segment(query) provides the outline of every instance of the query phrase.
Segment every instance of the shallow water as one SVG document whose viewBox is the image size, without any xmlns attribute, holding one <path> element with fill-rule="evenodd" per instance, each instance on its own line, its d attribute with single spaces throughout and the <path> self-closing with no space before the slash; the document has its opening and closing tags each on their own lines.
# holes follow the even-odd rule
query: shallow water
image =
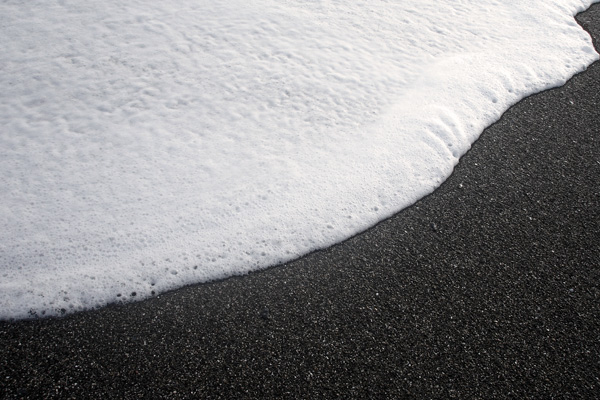
<svg viewBox="0 0 600 400">
<path fill-rule="evenodd" d="M 349 2 L 263 1 L 180 1 L 177 6 L 162 2 L 75 1 L 11 1 L 0 4 L 0 29 L 5 39 L 0 57 L 0 194 L 0 318 L 61 314 L 130 299 L 140 299 L 180 286 L 243 273 L 280 263 L 343 240 L 407 206 L 439 186 L 480 133 L 514 103 L 529 94 L 559 85 L 598 58 L 588 36 L 572 17 L 593 2 L 581 0 L 487 1 L 470 4 L 458 1 Z"/>
</svg>

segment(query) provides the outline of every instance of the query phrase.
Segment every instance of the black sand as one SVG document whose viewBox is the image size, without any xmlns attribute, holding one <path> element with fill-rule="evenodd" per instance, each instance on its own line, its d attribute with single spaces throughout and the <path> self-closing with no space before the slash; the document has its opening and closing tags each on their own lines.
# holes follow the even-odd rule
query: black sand
<svg viewBox="0 0 600 400">
<path fill-rule="evenodd" d="M 509 110 L 498 123 L 487 129 L 441 188 L 405 211 L 344 243 L 289 264 L 244 277 L 186 288 L 148 301 L 73 315 L 63 319 L 0 323 L 0 397 L 5 398 L 315 398 L 600 398 L 600 62 L 559 88 L 530 97 Z M 600 4 L 579 16 L 579 22 L 600 41 Z"/>
</svg>

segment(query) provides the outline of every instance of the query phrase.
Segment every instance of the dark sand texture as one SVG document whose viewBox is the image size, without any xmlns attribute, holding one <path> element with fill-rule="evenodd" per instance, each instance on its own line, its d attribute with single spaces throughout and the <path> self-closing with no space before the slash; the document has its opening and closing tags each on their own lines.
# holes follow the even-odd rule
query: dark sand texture
<svg viewBox="0 0 600 400">
<path fill-rule="evenodd" d="M 376 227 L 341 244 L 280 267 L 242 277 L 187 288 L 147 301 L 54 319 L 0 324 L 0 398 L 301 398 L 538 398 L 600 399 L 600 62 L 559 88 L 530 97 L 509 110 L 498 123 L 488 128 L 438 191 Z M 578 17 L 580 23 L 600 41 L 600 3 Z"/>
</svg>

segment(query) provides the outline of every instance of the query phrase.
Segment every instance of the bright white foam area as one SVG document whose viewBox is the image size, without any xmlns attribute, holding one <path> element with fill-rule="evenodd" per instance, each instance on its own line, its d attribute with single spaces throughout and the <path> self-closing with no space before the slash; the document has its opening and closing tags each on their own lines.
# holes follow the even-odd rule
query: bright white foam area
<svg viewBox="0 0 600 400">
<path fill-rule="evenodd" d="M 479 134 L 511 105 L 528 94 L 559 85 L 598 58 L 588 35 L 576 23 L 572 15 L 593 3 L 588 0 L 484 0 L 473 2 L 450 0 L 363 1 L 239 0 L 122 1 L 118 0 L 8 0 L 0 3 L 0 130 L 0 318 L 20 318 L 86 309 L 125 299 L 139 299 L 184 285 L 239 274 L 292 259 L 349 237 L 421 198 L 440 184 Z"/>
</svg>

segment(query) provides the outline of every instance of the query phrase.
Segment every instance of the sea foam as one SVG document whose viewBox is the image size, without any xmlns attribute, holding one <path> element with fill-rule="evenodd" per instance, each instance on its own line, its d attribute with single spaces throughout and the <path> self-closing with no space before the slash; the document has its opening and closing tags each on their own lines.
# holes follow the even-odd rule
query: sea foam
<svg viewBox="0 0 600 400">
<path fill-rule="evenodd" d="M 475 2 L 428 0 L 384 1 L 229 0 L 133 1 L 101 0 L 10 0 L 0 3 L 0 88 L 0 319 L 56 315 L 149 296 L 185 285 L 244 273 L 286 261 L 343 240 L 407 206 L 434 190 L 448 175 L 482 130 L 522 97 L 561 84 L 598 58 L 589 36 L 572 17 L 593 3 L 589 0 L 483 0 Z"/>
</svg>

